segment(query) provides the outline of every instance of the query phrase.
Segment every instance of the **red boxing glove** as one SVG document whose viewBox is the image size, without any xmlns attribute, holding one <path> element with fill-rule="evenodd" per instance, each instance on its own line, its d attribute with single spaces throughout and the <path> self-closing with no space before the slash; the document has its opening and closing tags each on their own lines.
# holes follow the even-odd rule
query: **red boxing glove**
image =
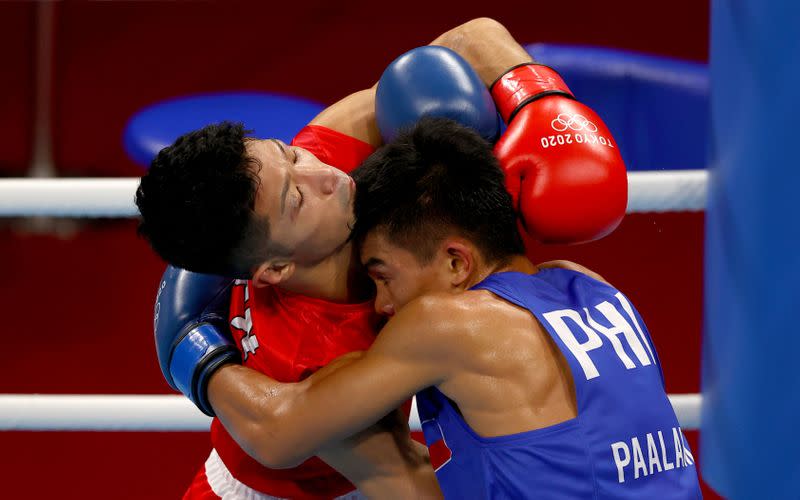
<svg viewBox="0 0 800 500">
<path fill-rule="evenodd" d="M 526 64 L 512 68 L 497 80 L 490 89 L 498 111 L 509 126 L 495 147 L 494 151 L 505 173 L 507 187 L 529 235 L 545 243 L 577 243 L 599 239 L 614 230 L 624 217 L 627 203 L 627 179 L 626 170 L 618 148 L 605 124 L 593 110 L 575 100 L 565 83 L 555 71 L 543 65 Z"/>
</svg>

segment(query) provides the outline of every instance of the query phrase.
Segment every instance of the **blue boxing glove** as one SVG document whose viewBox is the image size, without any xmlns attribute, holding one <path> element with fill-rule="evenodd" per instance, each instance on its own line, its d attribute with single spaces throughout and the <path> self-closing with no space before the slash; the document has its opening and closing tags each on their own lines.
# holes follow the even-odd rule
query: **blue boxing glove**
<svg viewBox="0 0 800 500">
<path fill-rule="evenodd" d="M 491 96 L 483 82 L 466 60 L 450 49 L 438 46 L 424 46 L 412 50 L 400 56 L 387 67 L 379 80 L 376 93 L 376 120 L 384 142 L 390 142 L 400 130 L 411 126 L 424 116 L 448 118 L 477 131 L 483 138 L 494 144 L 500 134 L 500 120 Z"/>
<path fill-rule="evenodd" d="M 221 366 L 228 363 L 241 363 L 240 353 L 230 337 L 227 322 L 231 288 L 234 280 L 217 276 L 194 273 L 167 265 L 158 289 L 154 314 L 154 330 L 157 353 L 163 375 L 170 386 L 186 395 L 201 411 L 212 417 L 214 413 L 207 396 L 207 385 L 211 375 Z"/>
</svg>

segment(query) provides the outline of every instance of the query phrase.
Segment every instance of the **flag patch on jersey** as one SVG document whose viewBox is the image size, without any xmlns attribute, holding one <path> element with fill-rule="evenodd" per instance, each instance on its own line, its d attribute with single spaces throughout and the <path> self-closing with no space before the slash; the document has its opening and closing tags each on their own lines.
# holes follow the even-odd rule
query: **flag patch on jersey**
<svg viewBox="0 0 800 500">
<path fill-rule="evenodd" d="M 422 421 L 422 427 L 429 452 L 432 467 L 437 471 L 443 466 L 451 460 L 452 452 L 445 440 L 441 429 L 437 421 L 433 420 Z"/>
</svg>

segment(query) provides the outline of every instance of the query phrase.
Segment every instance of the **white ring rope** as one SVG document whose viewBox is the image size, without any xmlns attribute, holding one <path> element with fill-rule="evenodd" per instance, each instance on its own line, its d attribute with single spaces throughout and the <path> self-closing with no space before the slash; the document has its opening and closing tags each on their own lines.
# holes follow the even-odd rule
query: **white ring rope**
<svg viewBox="0 0 800 500">
<path fill-rule="evenodd" d="M 627 213 L 689 211 L 701 211 L 705 210 L 707 199 L 708 170 L 672 170 L 668 171 L 645 171 L 628 173 L 629 187 Z"/>
<path fill-rule="evenodd" d="M 178 395 L 51 395 L 29 394 L 0 394 L 0 431 L 208 431 L 211 419 L 203 414 L 185 397 Z M 702 396 L 698 394 L 674 394 L 668 395 L 683 430 L 694 430 L 699 428 Z M 414 407 L 409 422 L 413 430 L 420 431 L 420 422 Z"/>
<path fill-rule="evenodd" d="M 0 216 L 44 216 L 67 217 L 131 217 L 138 216 L 138 211 L 134 203 L 134 195 L 140 178 L 9 178 L 0 180 Z"/>
<path fill-rule="evenodd" d="M 0 395 L 0 430 L 199 431 L 208 430 L 210 419 L 201 413 L 185 397 L 174 395 L 9 395 Z M 0 217 L 21 216 L 88 217 L 134 217 L 139 214 L 133 201 L 139 178 L 0 178 Z M 629 186 L 628 213 L 687 211 L 701 211 L 705 209 L 708 170 L 628 172 Z M 683 429 L 699 428 L 701 396 L 697 394 L 669 395 Z M 413 430 L 419 430 L 419 421 L 415 411 L 410 421 Z"/>
<path fill-rule="evenodd" d="M 134 195 L 140 178 L 0 178 L 0 217 L 46 216 L 61 217 L 137 217 L 138 212 L 134 202 Z M 705 209 L 708 174 L 707 170 L 673 170 L 665 171 L 628 172 L 629 187 L 628 213 L 686 211 L 701 211 Z"/>
</svg>

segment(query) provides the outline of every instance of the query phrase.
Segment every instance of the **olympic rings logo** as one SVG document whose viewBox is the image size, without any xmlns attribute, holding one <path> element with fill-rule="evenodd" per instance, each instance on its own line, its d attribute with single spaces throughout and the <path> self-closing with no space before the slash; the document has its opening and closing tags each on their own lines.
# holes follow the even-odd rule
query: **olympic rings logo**
<svg viewBox="0 0 800 500">
<path fill-rule="evenodd" d="M 562 132 L 568 129 L 575 131 L 587 130 L 589 132 L 597 132 L 598 130 L 597 126 L 580 114 L 560 113 L 555 119 L 551 121 L 551 127 L 558 132 Z"/>
</svg>

